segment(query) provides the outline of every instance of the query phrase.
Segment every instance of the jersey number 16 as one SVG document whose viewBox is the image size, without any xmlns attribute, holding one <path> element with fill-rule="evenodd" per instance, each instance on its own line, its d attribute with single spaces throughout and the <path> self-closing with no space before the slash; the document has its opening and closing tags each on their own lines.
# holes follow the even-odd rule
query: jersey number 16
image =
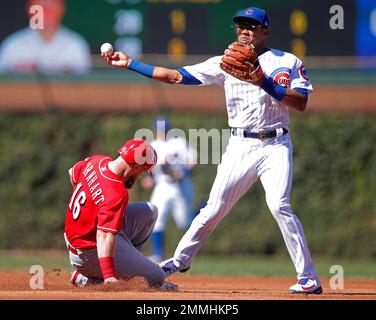
<svg viewBox="0 0 376 320">
<path fill-rule="evenodd" d="M 83 206 L 85 204 L 86 200 L 86 195 L 84 191 L 79 192 L 82 187 L 82 183 L 79 183 L 76 187 L 71 198 L 71 200 L 69 204 L 69 209 L 71 210 L 73 217 L 74 220 L 77 220 L 79 216 L 81 210 L 81 206 Z M 73 206 L 73 210 L 72 208 Z"/>
</svg>

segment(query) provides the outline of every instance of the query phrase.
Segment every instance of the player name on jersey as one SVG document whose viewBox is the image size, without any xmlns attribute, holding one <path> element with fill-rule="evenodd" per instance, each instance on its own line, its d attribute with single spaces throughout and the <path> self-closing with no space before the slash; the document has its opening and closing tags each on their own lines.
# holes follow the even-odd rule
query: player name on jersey
<svg viewBox="0 0 376 320">
<path fill-rule="evenodd" d="M 105 200 L 102 189 L 99 182 L 95 183 L 98 179 L 96 171 L 92 169 L 94 169 L 94 167 L 91 162 L 88 162 L 84 169 L 83 174 L 88 185 L 89 189 L 92 199 L 95 203 L 97 205 Z"/>
</svg>

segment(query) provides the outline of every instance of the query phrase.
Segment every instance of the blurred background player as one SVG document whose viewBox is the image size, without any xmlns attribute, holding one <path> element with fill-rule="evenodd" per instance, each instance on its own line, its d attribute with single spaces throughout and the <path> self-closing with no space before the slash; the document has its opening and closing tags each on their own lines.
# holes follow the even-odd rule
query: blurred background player
<svg viewBox="0 0 376 320">
<path fill-rule="evenodd" d="M 35 5 L 42 6 L 44 14 L 44 29 L 33 29 L 29 26 L 10 35 L 5 39 L 0 47 L 0 72 L 31 72 L 54 73 L 69 73 L 80 74 L 88 72 L 91 67 L 91 57 L 88 43 L 82 36 L 62 25 L 62 20 L 64 16 L 66 7 L 65 0 L 28 0 L 26 3 L 26 13 L 31 20 L 32 14 L 29 9 Z"/>
<path fill-rule="evenodd" d="M 144 178 L 141 185 L 146 189 L 153 188 L 150 202 L 158 208 L 158 218 L 151 236 L 152 253 L 149 259 L 155 262 L 163 260 L 165 253 L 164 235 L 169 217 L 171 213 L 176 225 L 179 230 L 184 230 L 188 228 L 193 218 L 193 206 L 195 199 L 195 192 L 193 183 L 190 174 L 196 164 L 197 158 L 197 151 L 182 137 L 168 132 L 171 128 L 171 124 L 167 116 L 159 116 L 154 120 L 155 135 L 156 139 L 150 143 L 158 153 L 158 164 L 153 168 L 152 175 Z"/>
<path fill-rule="evenodd" d="M 164 283 L 165 276 L 163 271 L 156 265 L 143 256 L 140 250 L 152 231 L 158 214 L 157 208 L 150 203 L 144 202 L 128 203 L 129 198 L 127 189 L 131 188 L 143 173 L 149 173 L 157 161 L 157 154 L 151 145 L 143 140 L 130 140 L 118 150 L 119 156 L 114 159 L 105 155 L 94 155 L 76 163 L 69 171 L 70 179 L 73 189 L 66 213 L 64 237 L 68 248 L 71 264 L 75 269 L 71 278 L 71 283 L 76 286 L 84 286 L 89 283 L 108 282 L 116 282 L 120 279 L 127 279 L 135 277 L 142 277 L 153 287 L 164 289 L 177 289 L 172 285 Z"/>
</svg>

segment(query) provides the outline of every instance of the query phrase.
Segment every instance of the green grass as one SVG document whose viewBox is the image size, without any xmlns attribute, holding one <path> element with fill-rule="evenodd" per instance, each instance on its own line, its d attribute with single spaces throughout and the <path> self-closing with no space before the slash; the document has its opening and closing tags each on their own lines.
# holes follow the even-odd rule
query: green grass
<svg viewBox="0 0 376 320">
<path fill-rule="evenodd" d="M 288 256 L 222 256 L 197 256 L 190 271 L 191 274 L 223 275 L 258 276 L 275 276 L 286 277 L 295 276 L 295 271 L 292 262 Z M 324 278 L 329 277 L 338 272 L 338 268 L 331 271 L 331 267 L 337 265 L 342 267 L 344 272 L 344 277 L 367 278 L 376 279 L 376 260 L 333 258 L 315 258 L 315 266 L 320 276 Z"/>
<path fill-rule="evenodd" d="M 31 250 L 17 249 L 15 250 L 0 250 L 0 270 L 10 270 L 29 271 L 30 267 L 34 265 L 39 265 L 43 267 L 46 272 L 51 271 L 55 269 L 59 269 L 62 271 L 70 271 L 71 268 L 67 251 L 63 250 Z"/>
<path fill-rule="evenodd" d="M 204 256 L 198 255 L 195 260 L 188 274 L 219 275 L 260 276 L 295 277 L 293 265 L 288 256 Z M 58 269 L 64 272 L 72 271 L 66 250 L 0 250 L 0 270 L 16 270 L 28 272 L 32 265 L 41 265 L 46 272 Z M 315 264 L 320 277 L 327 278 L 333 276 L 333 270 L 330 274 L 330 268 L 335 265 L 339 265 L 343 268 L 345 277 L 358 278 L 367 278 L 376 279 L 376 260 L 367 260 L 355 258 L 351 259 L 337 258 L 315 258 Z"/>
</svg>

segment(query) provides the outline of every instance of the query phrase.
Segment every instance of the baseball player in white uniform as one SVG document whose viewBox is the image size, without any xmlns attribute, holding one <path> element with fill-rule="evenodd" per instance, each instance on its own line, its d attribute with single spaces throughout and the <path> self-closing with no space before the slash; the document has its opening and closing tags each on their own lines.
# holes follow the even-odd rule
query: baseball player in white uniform
<svg viewBox="0 0 376 320">
<path fill-rule="evenodd" d="M 238 42 L 252 46 L 257 54 L 262 73 L 257 84 L 241 81 L 220 69 L 221 56 L 211 58 L 204 62 L 175 70 L 149 65 L 132 59 L 122 52 L 117 52 L 112 56 L 102 55 L 110 65 L 127 68 L 159 81 L 189 85 L 208 85 L 215 84 L 225 88 L 227 111 L 232 134 L 228 145 L 218 169 L 207 204 L 196 217 L 176 248 L 173 258 L 159 264 L 168 275 L 178 271 L 183 272 L 189 269 L 195 256 L 210 234 L 246 191 L 259 179 L 264 187 L 267 204 L 280 229 L 297 274 L 298 282 L 289 288 L 290 293 L 322 293 L 322 287 L 313 264 L 301 223 L 292 210 L 290 204 L 290 195 L 293 169 L 292 156 L 292 145 L 288 131 L 289 117 L 288 109 L 292 108 L 299 111 L 305 111 L 308 99 L 308 95 L 313 89 L 303 64 L 297 57 L 289 53 L 265 47 L 269 32 L 269 20 L 267 14 L 263 9 L 252 7 L 243 10 L 232 19 L 236 26 Z"/>
<path fill-rule="evenodd" d="M 28 0 L 26 3 L 26 11 L 29 12 L 29 8 L 35 5 L 43 6 L 44 12 L 44 28 L 34 30 L 28 27 L 18 31 L 8 36 L 3 42 L 0 47 L 0 72 L 28 72 L 55 73 L 67 73 L 80 74 L 88 72 L 91 67 L 91 59 L 89 46 L 85 39 L 77 33 L 61 25 L 61 21 L 65 12 L 65 0 Z"/>
<path fill-rule="evenodd" d="M 158 162 L 152 171 L 152 176 L 146 176 L 143 181 L 143 185 L 147 186 L 144 180 L 149 179 L 149 187 L 154 186 L 151 197 L 150 202 L 158 208 L 158 217 L 155 226 L 151 235 L 152 253 L 149 259 L 155 262 L 159 262 L 163 260 L 165 255 L 164 246 L 164 235 L 170 212 L 178 229 L 183 230 L 188 228 L 193 220 L 194 188 L 190 174 L 197 161 L 197 152 L 188 142 L 184 137 L 177 135 L 172 135 L 170 120 L 165 116 L 160 116 L 155 119 L 154 127 L 155 126 L 156 139 L 151 143 L 158 155 Z"/>
</svg>

